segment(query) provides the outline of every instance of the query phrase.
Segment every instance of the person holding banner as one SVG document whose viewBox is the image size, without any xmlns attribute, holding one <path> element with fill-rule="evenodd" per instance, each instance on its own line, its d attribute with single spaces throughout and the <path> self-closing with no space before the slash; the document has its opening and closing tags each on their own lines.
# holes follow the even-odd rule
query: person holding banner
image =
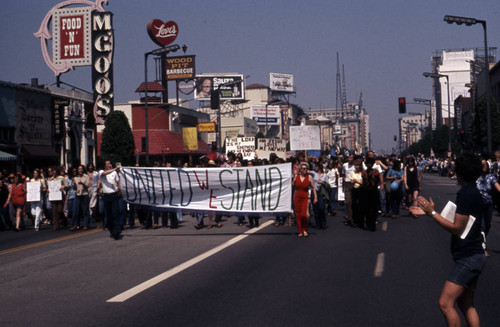
<svg viewBox="0 0 500 327">
<path fill-rule="evenodd" d="M 33 177 L 28 185 L 32 185 L 37 188 L 32 190 L 35 191 L 34 198 L 28 197 L 33 200 L 28 202 L 32 203 L 31 204 L 31 212 L 35 219 L 35 231 L 38 233 L 43 214 L 43 207 L 42 209 L 43 201 L 43 195 L 46 190 L 46 186 L 45 181 L 40 175 L 39 169 L 34 169 L 33 173 Z M 28 195 L 30 195 L 30 190 L 28 190 Z"/>
<path fill-rule="evenodd" d="M 307 230 L 308 226 L 309 210 L 308 212 L 309 204 L 309 190 L 312 189 L 313 195 L 313 204 L 317 203 L 318 199 L 312 176 L 308 174 L 309 164 L 306 162 L 301 162 L 299 166 L 299 170 L 298 174 L 294 174 L 292 184 L 295 188 L 294 199 L 294 206 L 295 214 L 299 231 L 298 237 L 308 236 Z"/>
<path fill-rule="evenodd" d="M 121 230 L 119 206 L 119 196 L 121 196 L 121 192 L 120 181 L 118 176 L 119 166 L 114 168 L 109 160 L 105 160 L 105 170 L 100 170 L 99 175 L 103 192 L 102 198 L 103 200 L 105 215 L 107 219 L 107 226 L 110 232 L 110 236 L 116 240 L 120 240 L 122 238 L 121 234 Z"/>
</svg>

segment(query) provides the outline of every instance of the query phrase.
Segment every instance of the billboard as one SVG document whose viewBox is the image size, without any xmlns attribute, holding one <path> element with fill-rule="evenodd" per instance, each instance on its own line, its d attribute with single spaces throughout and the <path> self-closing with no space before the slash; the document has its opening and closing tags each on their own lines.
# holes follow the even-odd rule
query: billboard
<svg viewBox="0 0 500 327">
<path fill-rule="evenodd" d="M 294 76 L 290 74 L 270 73 L 270 87 L 271 91 L 288 92 L 294 92 Z"/>
<path fill-rule="evenodd" d="M 72 8 L 58 9 L 54 10 L 52 26 L 53 34 L 53 60 L 56 65 L 86 66 L 91 64 L 91 28 L 90 23 L 91 7 L 81 7 L 79 8 Z"/>
<path fill-rule="evenodd" d="M 280 113 L 280 106 L 278 105 L 269 106 L 263 105 L 251 105 L 251 118 L 256 121 L 258 125 L 280 125 L 281 114 Z M 267 106 L 267 111 L 266 109 Z"/>
<path fill-rule="evenodd" d="M 244 93 L 244 84 L 243 75 L 215 74 L 205 74 L 196 76 L 195 91 L 194 96 L 195 100 L 210 100 L 211 92 L 219 90 L 220 94 L 220 100 L 242 100 L 245 98 Z"/>
<path fill-rule="evenodd" d="M 182 80 L 191 79 L 195 77 L 195 55 L 190 55 L 188 56 L 166 57 L 166 76 L 167 80 Z"/>
</svg>

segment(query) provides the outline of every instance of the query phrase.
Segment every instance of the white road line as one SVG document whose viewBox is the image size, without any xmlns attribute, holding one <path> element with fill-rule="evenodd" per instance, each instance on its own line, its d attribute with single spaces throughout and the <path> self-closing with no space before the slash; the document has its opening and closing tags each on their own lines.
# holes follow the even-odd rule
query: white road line
<svg viewBox="0 0 500 327">
<path fill-rule="evenodd" d="M 167 271 L 130 289 L 106 301 L 107 302 L 123 302 L 140 293 L 173 276 L 213 255 L 234 244 L 242 240 L 252 234 L 274 223 L 273 219 L 261 224 L 259 228 L 253 228 L 242 234 L 233 238 L 226 242 L 214 248 Z"/>
<path fill-rule="evenodd" d="M 382 276 L 384 269 L 385 254 L 383 252 L 378 254 L 374 272 L 374 277 L 376 277 L 377 278 Z"/>
<path fill-rule="evenodd" d="M 381 230 L 385 232 L 387 231 L 388 224 L 388 221 L 383 221 Z"/>
</svg>

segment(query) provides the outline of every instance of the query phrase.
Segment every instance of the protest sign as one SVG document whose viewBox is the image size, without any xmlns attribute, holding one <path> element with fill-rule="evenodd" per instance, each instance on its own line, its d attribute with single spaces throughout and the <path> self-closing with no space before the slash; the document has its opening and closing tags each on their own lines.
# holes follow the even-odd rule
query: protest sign
<svg viewBox="0 0 500 327">
<path fill-rule="evenodd" d="M 230 152 L 237 154 L 241 153 L 243 155 L 243 159 L 253 160 L 255 156 L 255 137 L 239 137 L 235 138 L 226 138 L 226 155 Z"/>
<path fill-rule="evenodd" d="M 159 209 L 172 210 L 212 212 L 231 214 L 242 213 L 269 214 L 291 212 L 292 191 L 291 180 L 291 164 L 281 164 L 264 166 L 229 168 L 159 168 L 122 167 L 120 176 L 121 190 L 125 201 L 132 204 L 151 206 Z"/>
<path fill-rule="evenodd" d="M 62 191 L 60 190 L 61 186 L 61 180 L 56 180 L 52 181 L 48 181 L 49 199 L 49 201 L 61 201 L 62 199 Z"/>
<path fill-rule="evenodd" d="M 286 159 L 286 141 L 281 139 L 276 139 L 260 138 L 256 141 L 258 141 L 257 153 L 259 158 L 265 158 L 269 159 L 270 153 L 274 153 L 280 158 Z"/>
<path fill-rule="evenodd" d="M 41 196 L 40 192 L 41 188 L 41 183 L 39 182 L 30 182 L 26 184 L 27 196 L 26 201 L 29 202 L 37 202 L 41 200 Z"/>
<path fill-rule="evenodd" d="M 321 150 L 320 133 L 319 126 L 309 125 L 311 126 L 290 126 L 290 150 Z"/>
</svg>

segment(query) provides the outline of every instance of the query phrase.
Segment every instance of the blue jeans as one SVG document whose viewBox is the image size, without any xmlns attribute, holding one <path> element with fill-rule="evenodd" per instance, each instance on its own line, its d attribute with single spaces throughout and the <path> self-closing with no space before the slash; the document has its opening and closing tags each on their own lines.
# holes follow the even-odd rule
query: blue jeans
<svg viewBox="0 0 500 327">
<path fill-rule="evenodd" d="M 80 196 L 75 196 L 72 208 L 70 208 L 70 200 L 68 200 L 68 211 L 73 212 L 72 219 L 72 226 L 79 226 L 79 216 L 81 211 L 83 218 L 83 223 L 84 227 L 89 227 L 90 223 L 89 206 L 89 195 L 82 195 Z"/>
<path fill-rule="evenodd" d="M 323 198 L 319 193 L 319 191 L 317 191 L 317 203 L 313 205 L 314 214 L 316 226 L 317 227 L 321 228 L 326 227 L 326 221 L 325 204 Z M 311 202 L 313 202 L 314 198 L 312 196 Z"/>
<path fill-rule="evenodd" d="M 103 196 L 100 196 L 98 199 L 98 208 L 99 216 L 102 217 L 103 221 L 103 228 L 108 228 L 108 219 L 105 208 L 104 207 L 104 203 Z"/>
<path fill-rule="evenodd" d="M 485 235 L 487 235 L 489 231 L 491 226 L 493 210 L 494 206 L 493 204 L 485 204 L 483 203 L 481 214 L 482 214 L 481 225 L 481 231 L 485 233 Z"/>
<path fill-rule="evenodd" d="M 386 205 L 386 191 L 382 189 L 379 189 L 379 197 L 380 209 L 382 213 L 386 213 L 387 212 Z"/>
<path fill-rule="evenodd" d="M 203 222 L 204 215 L 200 213 L 197 213 L 196 215 L 197 221 L 197 225 L 200 226 L 204 225 L 204 220 Z"/>
<path fill-rule="evenodd" d="M 0 206 L 0 230 L 2 230 L 8 227 L 9 228 L 13 227 L 12 226 L 12 223 L 8 214 L 8 208 L 4 208 L 3 206 Z"/>
<path fill-rule="evenodd" d="M 72 226 L 75 226 L 74 221 L 74 206 L 75 198 L 68 198 L 67 205 L 68 215 L 68 219 L 71 219 L 71 222 Z M 79 224 L 78 219 L 77 222 L 76 226 L 80 225 Z"/>
<path fill-rule="evenodd" d="M 392 214 L 395 215 L 399 215 L 401 202 L 402 196 L 402 192 L 403 191 L 399 190 L 395 192 L 391 192 L 390 196 L 391 200 Z"/>
<path fill-rule="evenodd" d="M 337 199 L 338 189 L 336 186 L 335 188 L 331 188 L 330 194 L 330 198 L 329 209 L 332 213 L 333 212 L 336 210 Z"/>
<path fill-rule="evenodd" d="M 125 225 L 127 216 L 127 205 L 123 198 L 118 198 L 120 215 L 120 225 L 123 226 Z"/>
<path fill-rule="evenodd" d="M 238 224 L 242 224 L 244 223 L 245 215 L 241 214 L 238 214 L 237 217 L 237 222 Z"/>
</svg>

